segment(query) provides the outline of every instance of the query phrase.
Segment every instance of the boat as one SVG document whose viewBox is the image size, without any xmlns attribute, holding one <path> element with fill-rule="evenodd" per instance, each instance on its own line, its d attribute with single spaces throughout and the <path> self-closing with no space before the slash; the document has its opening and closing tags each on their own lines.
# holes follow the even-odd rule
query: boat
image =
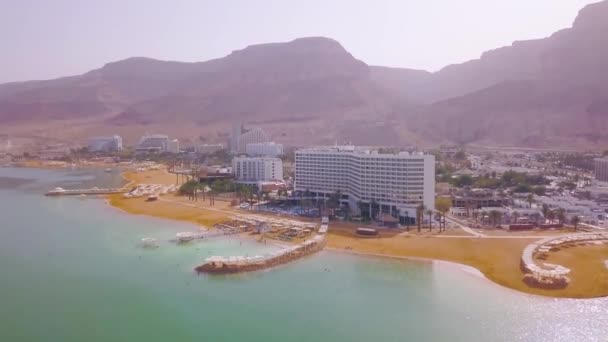
<svg viewBox="0 0 608 342">
<path fill-rule="evenodd" d="M 67 192 L 66 191 L 66 190 L 60 187 L 56 187 L 56 188 L 46 193 L 47 196 L 56 196 L 61 195 Z"/>
<path fill-rule="evenodd" d="M 157 239 L 151 238 L 142 238 L 141 241 L 142 246 L 145 248 L 157 248 L 159 247 Z"/>
<path fill-rule="evenodd" d="M 81 194 L 77 197 L 80 199 L 84 199 L 88 196 L 85 194 Z"/>
<path fill-rule="evenodd" d="M 158 196 L 156 195 L 149 195 L 146 200 L 147 201 L 154 201 L 158 200 Z"/>
<path fill-rule="evenodd" d="M 199 234 L 192 232 L 181 232 L 176 234 L 177 242 L 180 243 L 186 243 L 191 241 L 195 239 L 195 238 L 199 238 L 203 237 Z"/>
<path fill-rule="evenodd" d="M 104 170 L 107 174 L 108 173 L 112 172 L 112 169 L 111 168 L 107 168 Z"/>
</svg>

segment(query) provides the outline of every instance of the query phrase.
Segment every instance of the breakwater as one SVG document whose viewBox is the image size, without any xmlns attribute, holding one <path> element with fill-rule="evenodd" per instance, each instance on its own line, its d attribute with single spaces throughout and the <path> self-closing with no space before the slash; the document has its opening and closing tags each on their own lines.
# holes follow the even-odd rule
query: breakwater
<svg viewBox="0 0 608 342">
<path fill-rule="evenodd" d="M 205 263 L 195 268 L 196 273 L 223 274 L 255 271 L 277 266 L 283 264 L 296 260 L 300 258 L 317 252 L 323 249 L 326 241 L 324 235 L 316 235 L 315 237 L 300 244 L 295 246 L 286 248 L 282 250 L 262 256 L 245 257 L 243 256 L 231 256 L 227 257 L 213 256 L 206 259 Z"/>
</svg>

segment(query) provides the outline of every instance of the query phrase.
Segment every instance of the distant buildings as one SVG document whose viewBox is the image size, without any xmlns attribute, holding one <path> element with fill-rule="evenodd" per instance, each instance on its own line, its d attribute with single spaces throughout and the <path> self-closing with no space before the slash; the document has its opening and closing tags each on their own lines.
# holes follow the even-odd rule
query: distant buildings
<svg viewBox="0 0 608 342">
<path fill-rule="evenodd" d="M 452 205 L 454 208 L 477 209 L 485 207 L 501 207 L 510 204 L 510 200 L 505 196 L 500 196 L 496 194 L 494 190 L 486 189 L 464 189 L 456 192 L 452 197 Z"/>
<path fill-rule="evenodd" d="M 179 145 L 179 141 L 176 139 L 170 140 L 168 136 L 160 134 L 153 134 L 151 135 L 146 135 L 142 136 L 136 148 L 136 151 L 141 152 L 153 152 L 160 153 L 164 152 L 173 153 L 180 153 Z"/>
<path fill-rule="evenodd" d="M 110 137 L 96 137 L 89 139 L 88 144 L 88 148 L 89 152 L 106 152 L 121 151 L 123 148 L 122 136 L 115 135 Z"/>
<path fill-rule="evenodd" d="M 350 146 L 302 149 L 295 152 L 295 190 L 320 198 L 327 198 L 339 191 L 342 195 L 340 202 L 346 204 L 355 212 L 366 211 L 370 217 L 379 217 L 385 213 L 397 218 L 401 223 L 414 222 L 416 217 L 416 207 L 423 203 L 428 209 L 434 209 L 435 193 L 435 157 L 416 152 L 382 153 L 372 150 Z"/>
<path fill-rule="evenodd" d="M 248 130 L 244 129 L 241 123 L 237 123 L 233 125 L 231 134 L 230 139 L 230 151 L 234 153 L 246 153 L 246 146 L 249 144 L 270 142 L 271 140 L 269 136 L 260 128 L 255 128 Z"/>
<path fill-rule="evenodd" d="M 195 152 L 203 154 L 210 154 L 224 149 L 224 146 L 221 144 L 202 144 L 204 145 L 199 145 L 195 147 Z"/>
<path fill-rule="evenodd" d="M 608 158 L 598 158 L 594 160 L 594 166 L 595 176 L 596 180 L 604 182 L 608 182 Z"/>
<path fill-rule="evenodd" d="M 278 144 L 274 142 L 263 142 L 261 143 L 250 143 L 246 145 L 246 154 L 250 156 L 258 156 L 277 157 L 283 154 L 283 144 Z"/>
<path fill-rule="evenodd" d="M 259 182 L 270 181 L 283 181 L 283 168 L 281 159 L 277 158 L 263 157 L 235 157 L 232 162 L 232 170 L 236 181 L 241 183 L 258 184 Z"/>
<path fill-rule="evenodd" d="M 260 128 L 253 128 L 240 136 L 238 140 L 238 153 L 246 153 L 246 146 L 249 144 L 261 143 L 270 142 L 270 137 Z"/>
<path fill-rule="evenodd" d="M 469 155 L 471 156 L 467 156 L 467 160 L 469 161 L 470 167 L 473 170 L 480 170 L 483 166 L 484 165 L 482 157 L 473 155 Z"/>
</svg>

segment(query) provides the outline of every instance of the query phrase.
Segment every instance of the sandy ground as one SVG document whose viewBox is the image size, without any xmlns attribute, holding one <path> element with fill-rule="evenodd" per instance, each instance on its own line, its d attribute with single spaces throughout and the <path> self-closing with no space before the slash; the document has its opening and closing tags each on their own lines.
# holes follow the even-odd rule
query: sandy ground
<svg viewBox="0 0 608 342">
<path fill-rule="evenodd" d="M 487 232 L 488 238 L 473 237 L 459 228 L 450 228 L 440 234 L 435 227 L 430 233 L 427 227 L 423 227 L 421 232 L 417 233 L 417 227 L 410 227 L 409 232 L 397 231 L 382 231 L 379 237 L 361 237 L 354 234 L 355 229 L 362 226 L 356 223 L 331 222 L 328 237 L 328 247 L 333 250 L 385 256 L 423 258 L 454 262 L 474 267 L 489 279 L 503 286 L 527 293 L 555 297 L 565 297 L 584 298 L 608 296 L 608 270 L 603 265 L 603 260 L 608 259 L 608 246 L 598 246 L 578 247 L 552 253 L 548 262 L 564 265 L 572 269 L 571 283 L 567 288 L 558 290 L 547 290 L 530 287 L 523 282 L 523 274 L 520 268 L 521 254 L 526 245 L 544 236 L 562 233 L 554 231 L 513 232 L 495 231 Z M 147 215 L 191 222 L 207 227 L 226 220 L 236 214 L 246 214 L 247 212 L 229 207 L 229 202 L 216 199 L 214 206 L 210 206 L 208 200 L 193 202 L 184 197 L 173 195 L 167 195 L 154 202 L 147 202 L 143 199 L 123 199 L 121 195 L 112 195 L 109 200 L 110 204 L 133 214 Z M 163 170 L 140 172 L 128 172 L 123 175 L 135 183 L 160 184 L 176 184 L 176 177 Z"/>
</svg>

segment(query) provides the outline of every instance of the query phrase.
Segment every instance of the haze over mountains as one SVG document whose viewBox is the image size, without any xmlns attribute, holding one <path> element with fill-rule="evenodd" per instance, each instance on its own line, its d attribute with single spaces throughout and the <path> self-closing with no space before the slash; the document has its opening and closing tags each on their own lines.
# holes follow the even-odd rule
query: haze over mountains
<svg viewBox="0 0 608 342">
<path fill-rule="evenodd" d="M 353 57 L 336 41 L 325 38 L 301 38 L 290 42 L 255 45 L 234 52 L 223 58 L 197 63 L 170 62 L 138 57 L 107 64 L 101 68 L 81 75 L 45 81 L 0 84 L 0 122 L 3 128 L 18 133 L 63 138 L 82 138 L 88 135 L 118 132 L 131 138 L 147 131 L 164 131 L 179 137 L 205 136 L 210 140 L 223 139 L 222 135 L 235 120 L 257 124 L 267 129 L 281 141 L 295 144 L 332 143 L 336 140 L 362 144 L 427 145 L 446 143 L 509 146 L 581 148 L 598 146 L 607 142 L 608 92 L 608 0 L 581 9 L 572 27 L 560 31 L 545 39 L 516 42 L 512 45 L 484 53 L 480 59 L 446 67 L 435 73 L 415 70 L 369 66 Z"/>
</svg>

